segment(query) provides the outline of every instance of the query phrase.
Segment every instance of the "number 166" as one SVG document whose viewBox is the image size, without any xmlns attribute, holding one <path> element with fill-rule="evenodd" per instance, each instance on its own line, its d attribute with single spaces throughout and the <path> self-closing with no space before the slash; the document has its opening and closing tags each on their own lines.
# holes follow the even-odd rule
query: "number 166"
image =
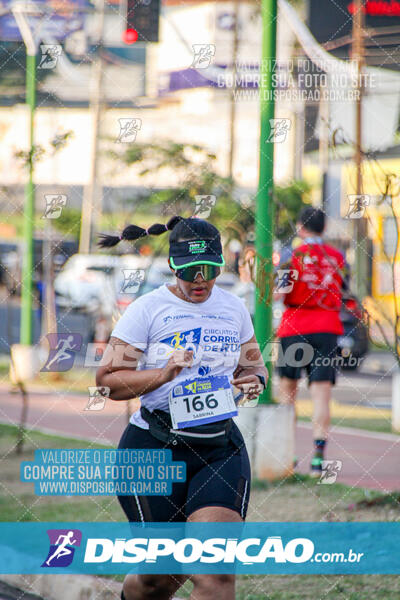
<svg viewBox="0 0 400 600">
<path fill-rule="evenodd" d="M 200 400 L 201 396 L 195 396 L 191 399 L 192 398 L 184 398 L 183 401 L 186 405 L 187 412 L 190 413 L 191 411 L 191 407 L 197 412 L 203 410 L 206 404 L 206 408 L 213 409 L 218 406 L 218 402 L 216 398 L 215 398 L 212 393 L 207 395 L 204 403 L 201 399 Z"/>
</svg>

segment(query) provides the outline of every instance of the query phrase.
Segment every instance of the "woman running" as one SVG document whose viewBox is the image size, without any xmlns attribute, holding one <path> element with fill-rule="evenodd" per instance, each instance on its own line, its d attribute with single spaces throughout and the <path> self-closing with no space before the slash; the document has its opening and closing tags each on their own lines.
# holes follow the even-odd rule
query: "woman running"
<svg viewBox="0 0 400 600">
<path fill-rule="evenodd" d="M 212 224 L 200 219 L 175 216 L 165 225 L 156 224 L 145 230 L 134 225 L 126 227 L 121 236 L 103 236 L 100 246 L 112 247 L 122 239 L 130 240 L 171 231 L 169 243 L 169 264 L 176 277 L 174 285 L 165 284 L 131 303 L 113 330 L 103 362 L 97 373 L 97 385 L 110 387 L 110 397 L 114 400 L 126 400 L 140 396 L 141 407 L 132 417 L 120 441 L 119 449 L 171 449 L 173 461 L 186 461 L 186 481 L 174 483 L 171 496 L 120 496 L 119 501 L 129 521 L 140 522 L 242 522 L 245 518 L 249 499 L 250 481 L 250 464 L 243 439 L 232 417 L 236 409 L 230 385 L 236 386 L 251 399 L 256 399 L 265 387 L 268 375 L 256 341 L 250 316 L 242 301 L 215 284 L 224 262 L 219 231 Z M 126 575 L 121 600 L 169 600 L 189 576 L 181 575 Z M 189 577 L 194 585 L 192 600 L 233 600 L 235 596 L 235 575 L 198 575 Z M 193 385 L 218 390 L 215 394 L 199 393 L 194 399 L 181 391 Z"/>
</svg>

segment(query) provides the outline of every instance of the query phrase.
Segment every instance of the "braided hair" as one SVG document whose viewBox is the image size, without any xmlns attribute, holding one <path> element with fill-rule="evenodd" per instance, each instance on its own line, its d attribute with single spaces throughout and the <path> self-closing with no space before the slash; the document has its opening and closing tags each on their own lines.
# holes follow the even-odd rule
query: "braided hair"
<svg viewBox="0 0 400 600">
<path fill-rule="evenodd" d="M 216 227 L 204 220 L 195 217 L 187 218 L 179 216 L 174 216 L 165 224 L 156 223 L 145 229 L 133 224 L 126 227 L 119 236 L 100 234 L 100 239 L 97 245 L 102 248 L 107 248 L 116 246 L 120 241 L 125 240 L 133 241 L 149 235 L 161 235 L 167 231 L 171 231 L 170 242 L 185 241 L 197 239 L 216 239 L 220 237 L 220 233 Z"/>
</svg>

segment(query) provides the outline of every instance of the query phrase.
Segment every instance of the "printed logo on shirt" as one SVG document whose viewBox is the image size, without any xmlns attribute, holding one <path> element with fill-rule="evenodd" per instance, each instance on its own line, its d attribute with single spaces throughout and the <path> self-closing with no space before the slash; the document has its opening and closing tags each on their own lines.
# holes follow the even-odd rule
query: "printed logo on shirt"
<svg viewBox="0 0 400 600">
<path fill-rule="evenodd" d="M 240 343 L 239 332 L 234 329 L 226 329 L 214 328 L 212 329 L 205 329 L 203 339 L 205 352 L 216 352 L 231 353 L 240 351 Z"/>
<path fill-rule="evenodd" d="M 194 354 L 195 354 L 198 348 L 200 342 L 201 332 L 201 328 L 196 328 L 182 332 L 177 332 L 170 336 L 161 340 L 160 339 L 160 343 L 169 345 L 174 349 L 178 349 L 193 350 Z"/>
<path fill-rule="evenodd" d="M 198 372 L 199 375 L 201 376 L 205 376 L 211 372 L 211 367 L 207 365 L 208 366 L 203 366 L 199 367 Z"/>
<path fill-rule="evenodd" d="M 169 322 L 186 318 L 192 318 L 195 316 L 191 314 L 181 314 L 179 315 L 175 315 L 173 316 L 169 315 L 163 318 L 163 322 L 165 323 L 169 323 Z"/>
<path fill-rule="evenodd" d="M 222 314 L 224 315 L 216 315 L 208 314 L 205 314 L 201 315 L 201 318 L 218 320 L 229 321 L 234 321 L 234 318 L 228 315 Z"/>
</svg>

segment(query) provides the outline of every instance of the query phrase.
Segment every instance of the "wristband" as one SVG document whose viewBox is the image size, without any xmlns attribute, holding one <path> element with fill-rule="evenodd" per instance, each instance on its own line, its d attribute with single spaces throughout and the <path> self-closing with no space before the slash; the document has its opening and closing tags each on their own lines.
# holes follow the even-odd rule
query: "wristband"
<svg viewBox="0 0 400 600">
<path fill-rule="evenodd" d="M 256 374 L 257 377 L 259 378 L 260 382 L 263 386 L 264 390 L 266 389 L 266 380 L 264 376 L 260 374 Z"/>
</svg>

